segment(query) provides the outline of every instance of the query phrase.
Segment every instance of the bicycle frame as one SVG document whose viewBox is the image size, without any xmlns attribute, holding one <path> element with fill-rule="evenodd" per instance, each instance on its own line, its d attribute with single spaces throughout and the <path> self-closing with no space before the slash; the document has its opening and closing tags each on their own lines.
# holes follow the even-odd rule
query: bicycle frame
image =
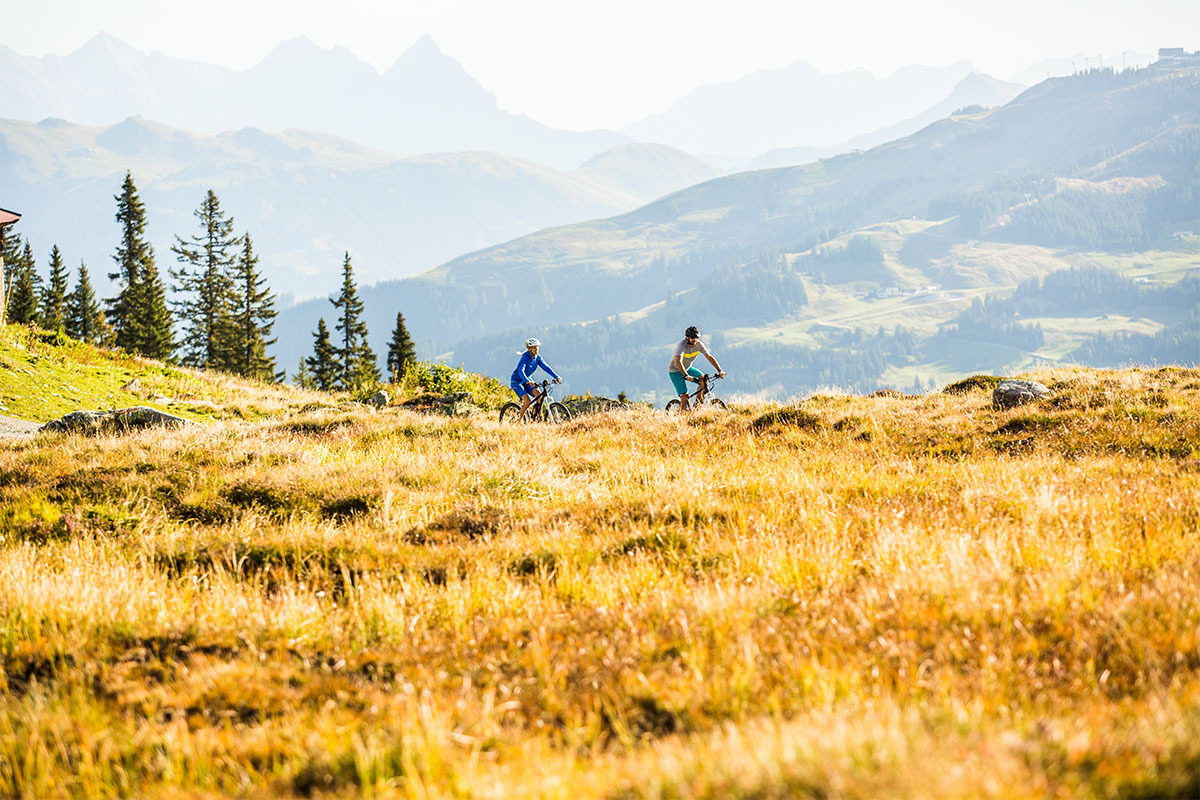
<svg viewBox="0 0 1200 800">
<path fill-rule="evenodd" d="M 539 422 L 543 421 L 555 423 L 564 421 L 570 417 L 569 411 L 560 403 L 554 402 L 551 393 L 551 382 L 547 380 L 533 385 L 541 391 L 531 401 L 523 416 L 520 416 L 520 405 L 512 402 L 506 404 L 500 411 L 500 422 L 512 422 L 519 420 L 527 422 Z"/>
<path fill-rule="evenodd" d="M 699 386 L 695 391 L 686 395 L 689 410 L 701 406 L 712 392 L 711 381 L 720 380 L 720 376 L 705 374 L 695 379 Z M 672 413 L 672 409 L 681 405 L 679 399 L 673 399 L 667 404 L 666 409 L 668 413 Z M 724 409 L 726 405 L 718 399 L 714 398 L 708 401 Z"/>
<path fill-rule="evenodd" d="M 693 392 L 688 395 L 690 405 L 694 399 L 697 404 L 703 401 L 705 397 L 711 390 L 709 383 L 710 380 L 717 380 L 716 376 L 711 376 L 706 374 L 696 379 L 699 387 Z"/>
<path fill-rule="evenodd" d="M 534 397 L 525 413 L 526 419 L 535 420 L 541 419 L 545 404 L 551 401 L 551 389 L 552 381 L 544 380 L 539 383 L 535 383 L 535 387 L 541 390 L 538 395 Z"/>
</svg>

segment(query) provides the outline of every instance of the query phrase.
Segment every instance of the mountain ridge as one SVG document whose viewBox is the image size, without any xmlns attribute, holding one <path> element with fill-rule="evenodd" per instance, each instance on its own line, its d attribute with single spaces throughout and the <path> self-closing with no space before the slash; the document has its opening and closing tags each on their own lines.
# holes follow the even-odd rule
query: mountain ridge
<svg viewBox="0 0 1200 800">
<path fill-rule="evenodd" d="M 920 337 L 932 337 L 973 299 L 1012 289 L 1021 281 L 1107 259 L 1127 271 L 1141 261 L 1104 254 L 1157 247 L 1166 251 L 1147 258 L 1173 265 L 1160 280 L 1176 280 L 1196 265 L 1172 251 L 1169 224 L 1187 226 L 1197 210 L 1172 199 L 1200 189 L 1186 167 L 1200 163 L 1200 71 L 1150 69 L 1135 73 L 1098 72 L 1046 81 L 997 109 L 946 117 L 903 139 L 801 166 L 737 173 L 683 189 L 622 215 L 544 230 L 455 259 L 411 279 L 371 287 L 377 310 L 370 329 L 388 326 L 383 309 L 403 309 L 414 336 L 425 337 L 424 352 L 449 353 L 476 371 L 512 347 L 522 331 L 544 331 L 571 355 L 564 363 L 594 376 L 596 392 L 621 375 L 626 388 L 642 390 L 658 386 L 651 343 L 688 319 L 707 319 L 727 340 L 750 344 L 763 336 L 755 330 L 775 329 L 788 347 L 773 345 L 763 363 L 818 357 L 803 349 L 821 343 L 835 353 L 842 322 L 820 333 L 821 308 L 858 310 L 824 318 L 871 319 L 883 305 L 884 319 L 909 320 L 915 291 L 950 292 L 931 306 L 938 314 L 920 321 Z M 1152 180 L 1112 207 L 1094 192 L 1063 192 L 1045 176 L 1102 180 L 1159 173 L 1167 188 Z M 602 359 L 612 366 L 587 368 L 585 340 L 598 336 L 616 348 Z M 925 377 L 966 368 L 984 352 L 965 350 L 954 366 L 926 366 Z M 1002 347 L 989 358 L 1029 358 L 1034 350 Z M 775 383 L 755 376 L 782 391 L 795 391 L 798 372 Z M 1093 230 L 1057 219 L 1113 219 Z M 654 308 L 631 325 L 621 322 L 621 314 Z M 610 320 L 585 334 L 578 325 L 585 320 Z M 299 325 L 307 310 L 297 307 L 284 324 Z M 1013 218 L 997 228 L 992 225 L 1009 208 Z M 1068 349 L 1079 342 L 1068 338 L 1054 346 Z M 1076 258 L 1079 249 L 1096 255 Z"/>
<path fill-rule="evenodd" d="M 613 131 L 562 131 L 500 108 L 495 98 L 426 35 L 416 41 L 382 74 L 344 47 L 322 48 L 303 36 L 283 41 L 254 66 L 240 71 L 138 50 L 103 32 L 67 56 L 24 57 L 9 47 L 0 48 L 0 105 L 9 119 L 63 118 L 89 125 L 111 125 L 131 116 L 142 116 L 181 129 L 210 133 L 251 126 L 271 130 L 300 128 L 337 134 L 395 154 L 456 150 L 490 150 L 568 170 L 597 153 L 630 140 Z"/>
</svg>

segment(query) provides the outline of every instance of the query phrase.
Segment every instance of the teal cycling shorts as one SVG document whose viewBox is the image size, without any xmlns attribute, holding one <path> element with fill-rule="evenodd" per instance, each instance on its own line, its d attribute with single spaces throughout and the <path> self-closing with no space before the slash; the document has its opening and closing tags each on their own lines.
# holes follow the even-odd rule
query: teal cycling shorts
<svg viewBox="0 0 1200 800">
<path fill-rule="evenodd" d="M 673 371 L 669 371 L 669 376 L 676 391 L 677 396 L 689 393 L 687 383 L 682 373 Z M 704 373 L 692 365 L 687 371 L 690 376 L 697 378 L 702 377 Z"/>
</svg>

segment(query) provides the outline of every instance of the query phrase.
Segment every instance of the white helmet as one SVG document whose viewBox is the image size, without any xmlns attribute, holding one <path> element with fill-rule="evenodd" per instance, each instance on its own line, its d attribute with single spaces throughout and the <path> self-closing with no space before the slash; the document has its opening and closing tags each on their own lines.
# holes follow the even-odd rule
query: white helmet
<svg viewBox="0 0 1200 800">
<path fill-rule="evenodd" d="M 525 345 L 527 349 L 540 346 L 540 341 L 536 338 L 531 337 L 525 341 Z"/>
</svg>

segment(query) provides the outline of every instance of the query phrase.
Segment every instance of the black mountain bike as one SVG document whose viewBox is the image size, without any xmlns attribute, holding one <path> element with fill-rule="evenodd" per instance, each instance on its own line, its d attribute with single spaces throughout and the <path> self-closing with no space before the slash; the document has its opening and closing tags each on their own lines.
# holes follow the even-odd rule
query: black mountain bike
<svg viewBox="0 0 1200 800">
<path fill-rule="evenodd" d="M 689 410 L 697 410 L 703 408 L 718 408 L 724 411 L 727 407 L 723 400 L 709 395 L 712 390 L 710 381 L 720 380 L 719 376 L 706 374 L 697 378 L 698 388 L 688 395 L 689 401 Z M 669 401 L 665 407 L 666 412 L 672 415 L 680 413 L 680 402 L 678 398 Z"/>
<path fill-rule="evenodd" d="M 525 415 L 524 422 L 545 422 L 553 424 L 564 422 L 570 418 L 570 412 L 563 404 L 556 402 L 551 402 L 551 381 L 542 381 L 538 386 L 542 390 L 540 395 L 532 401 Z M 521 407 L 519 403 L 509 402 L 500 409 L 499 419 L 500 423 L 517 423 L 521 421 Z"/>
</svg>

